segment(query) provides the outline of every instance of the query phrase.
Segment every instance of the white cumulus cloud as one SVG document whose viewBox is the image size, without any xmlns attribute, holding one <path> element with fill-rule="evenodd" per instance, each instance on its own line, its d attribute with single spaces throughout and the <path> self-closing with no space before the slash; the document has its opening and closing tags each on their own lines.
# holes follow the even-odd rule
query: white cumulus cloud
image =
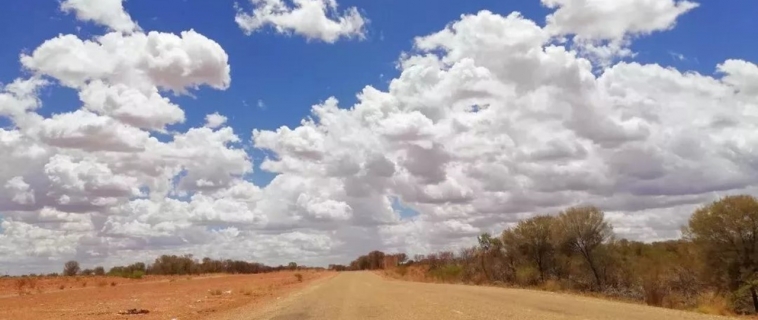
<svg viewBox="0 0 758 320">
<path fill-rule="evenodd" d="M 685 0 L 541 0 L 543 5 L 555 11 L 546 17 L 547 24 L 545 29 L 553 36 L 568 36 L 572 38 L 581 53 L 606 66 L 615 59 L 631 57 L 635 55 L 628 47 L 631 43 L 631 38 L 673 28 L 680 16 L 698 7 L 697 3 Z"/>
<path fill-rule="evenodd" d="M 355 7 L 350 7 L 340 14 L 336 0 L 250 0 L 253 7 L 252 14 L 238 8 L 235 19 L 236 23 L 248 35 L 270 25 L 279 33 L 288 34 L 294 33 L 309 39 L 320 40 L 331 44 L 342 38 L 365 38 L 365 26 L 368 22 Z"/>
<path fill-rule="evenodd" d="M 65 12 L 74 12 L 78 20 L 91 21 L 105 26 L 114 31 L 130 33 L 140 29 L 138 25 L 133 21 L 128 13 L 124 9 L 123 4 L 123 0 L 65 0 L 60 3 L 60 9 Z"/>
<path fill-rule="evenodd" d="M 206 115 L 205 119 L 206 121 L 206 125 L 204 126 L 211 128 L 215 128 L 219 127 L 225 123 L 226 123 L 227 119 L 227 117 L 223 116 L 216 112 L 216 113 Z"/>
</svg>

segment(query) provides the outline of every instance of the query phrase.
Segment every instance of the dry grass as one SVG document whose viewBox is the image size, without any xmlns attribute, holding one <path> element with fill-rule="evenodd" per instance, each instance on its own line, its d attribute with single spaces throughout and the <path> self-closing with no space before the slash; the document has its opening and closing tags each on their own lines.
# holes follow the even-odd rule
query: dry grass
<svg viewBox="0 0 758 320">
<path fill-rule="evenodd" d="M 732 315 L 731 308 L 728 300 L 722 296 L 711 292 L 712 293 L 705 293 L 701 294 L 698 298 L 697 306 L 695 311 L 706 314 L 715 315 Z"/>
<path fill-rule="evenodd" d="M 14 286 L 19 296 L 31 294 L 32 290 L 37 289 L 38 292 L 41 292 L 41 288 L 37 288 L 37 279 L 33 277 L 24 277 L 15 280 Z"/>
<path fill-rule="evenodd" d="M 299 273 L 298 273 L 294 274 L 294 275 L 298 282 L 302 282 L 303 280 L 303 275 Z"/>
<path fill-rule="evenodd" d="M 563 291 L 563 288 L 560 282 L 557 281 L 552 279 L 548 279 L 539 286 L 543 290 L 553 292 L 558 292 Z"/>
<path fill-rule="evenodd" d="M 222 290 L 218 289 L 212 289 L 214 290 L 209 290 L 209 294 L 213 296 L 218 296 L 222 294 Z"/>
<path fill-rule="evenodd" d="M 417 282 L 440 282 L 433 277 L 429 276 L 424 266 L 401 266 L 388 270 L 384 270 L 384 275 L 390 278 L 398 279 Z"/>
<path fill-rule="evenodd" d="M 101 280 L 97 282 L 97 286 L 102 288 L 103 287 L 104 287 L 108 286 L 108 282 L 104 280 Z"/>
<path fill-rule="evenodd" d="M 254 292 L 250 289 L 243 289 L 239 291 L 241 292 L 240 293 L 246 296 L 251 296 L 253 293 Z"/>
</svg>

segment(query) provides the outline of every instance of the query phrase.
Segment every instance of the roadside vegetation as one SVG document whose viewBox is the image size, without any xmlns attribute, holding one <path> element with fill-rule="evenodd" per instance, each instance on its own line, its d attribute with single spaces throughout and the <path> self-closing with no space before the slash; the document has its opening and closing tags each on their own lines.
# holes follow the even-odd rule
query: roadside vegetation
<svg viewBox="0 0 758 320">
<path fill-rule="evenodd" d="M 411 260 L 405 253 L 391 254 L 374 251 L 351 262 L 349 266 L 331 265 L 332 270 L 384 270 L 389 276 L 409 280 L 475 284 L 505 285 L 554 291 L 579 292 L 631 301 L 643 302 L 655 306 L 690 310 L 713 314 L 749 314 L 758 312 L 758 204 L 754 197 L 742 195 L 726 197 L 701 207 L 693 213 L 681 239 L 662 242 L 644 243 L 615 237 L 611 226 L 600 209 L 590 206 L 569 208 L 555 215 L 542 215 L 521 221 L 497 235 L 483 234 L 478 237 L 478 245 L 455 252 L 450 251 L 414 256 Z"/>
</svg>

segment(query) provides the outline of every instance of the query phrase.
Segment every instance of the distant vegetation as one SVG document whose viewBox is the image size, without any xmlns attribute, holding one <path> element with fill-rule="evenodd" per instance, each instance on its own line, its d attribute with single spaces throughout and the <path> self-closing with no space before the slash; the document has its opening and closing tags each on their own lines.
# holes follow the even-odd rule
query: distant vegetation
<svg viewBox="0 0 758 320">
<path fill-rule="evenodd" d="M 504 284 L 558 291 L 579 291 L 644 302 L 651 305 L 693 310 L 717 314 L 758 312 L 758 203 L 752 196 L 729 196 L 704 206 L 694 212 L 684 230 L 682 239 L 664 242 L 646 243 L 615 238 L 610 224 L 604 218 L 604 213 L 596 207 L 572 207 L 556 215 L 537 216 L 520 222 L 496 236 L 484 233 L 478 237 L 478 245 L 458 251 L 416 256 L 410 261 L 405 254 L 389 255 L 379 251 L 374 251 L 351 262 L 349 266 L 331 265 L 331 270 L 368 270 L 387 269 L 390 275 L 411 280 L 470 283 L 475 284 Z"/>
<path fill-rule="evenodd" d="M 280 266 L 272 267 L 260 263 L 237 260 L 217 260 L 205 257 L 201 260 L 196 259 L 191 255 L 185 255 L 181 256 L 173 255 L 162 255 L 156 259 L 152 264 L 146 264 L 142 262 L 135 263 L 125 266 L 114 266 L 106 273 L 104 268 L 100 266 L 90 269 L 85 269 L 80 271 L 79 263 L 75 261 L 69 261 L 64 266 L 63 275 L 69 276 L 82 275 L 86 276 L 95 275 L 105 275 L 136 279 L 139 279 L 146 275 L 192 275 L 222 273 L 237 274 L 254 274 L 285 270 L 320 269 L 324 268 L 311 268 L 299 266 L 293 261 L 286 266 Z"/>
<path fill-rule="evenodd" d="M 30 274 L 16 277 L 24 281 L 16 282 L 20 287 L 27 287 L 27 278 L 66 276 L 70 277 L 83 276 L 111 276 L 135 279 L 140 279 L 146 275 L 193 275 L 225 273 L 230 274 L 255 274 L 287 270 L 291 271 L 300 270 L 324 270 L 326 268 L 301 266 L 294 262 L 290 262 L 287 266 L 268 266 L 260 263 L 237 260 L 217 260 L 205 257 L 201 260 L 196 259 L 191 255 L 162 255 L 150 264 L 139 262 L 124 266 L 114 266 L 106 273 L 104 267 L 98 266 L 93 269 L 82 269 L 77 261 L 66 261 L 62 274 L 50 273 L 45 275 Z M 11 278 L 7 274 L 1 278 Z M 299 273 L 296 278 L 303 277 Z M 110 286 L 116 286 L 113 282 Z"/>
</svg>

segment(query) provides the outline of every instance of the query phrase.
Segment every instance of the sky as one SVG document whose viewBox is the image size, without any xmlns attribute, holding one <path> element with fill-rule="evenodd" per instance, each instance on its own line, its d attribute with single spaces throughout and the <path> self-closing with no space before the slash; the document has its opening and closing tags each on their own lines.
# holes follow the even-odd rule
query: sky
<svg viewBox="0 0 758 320">
<path fill-rule="evenodd" d="M 372 249 L 419 254 L 471 246 L 480 232 L 500 233 L 518 220 L 539 214 L 554 214 L 574 205 L 595 205 L 604 210 L 618 237 L 647 241 L 677 238 L 695 208 L 727 194 L 756 194 L 758 184 L 758 90 L 756 1 L 608 0 L 440 1 L 280 0 L 201 1 L 93 0 L 30 1 L 10 0 L 0 14 L 0 234 L 0 274 L 59 271 L 65 261 L 76 260 L 86 267 L 150 261 L 162 253 L 253 260 L 274 265 L 291 261 L 311 265 L 343 264 Z"/>
</svg>

